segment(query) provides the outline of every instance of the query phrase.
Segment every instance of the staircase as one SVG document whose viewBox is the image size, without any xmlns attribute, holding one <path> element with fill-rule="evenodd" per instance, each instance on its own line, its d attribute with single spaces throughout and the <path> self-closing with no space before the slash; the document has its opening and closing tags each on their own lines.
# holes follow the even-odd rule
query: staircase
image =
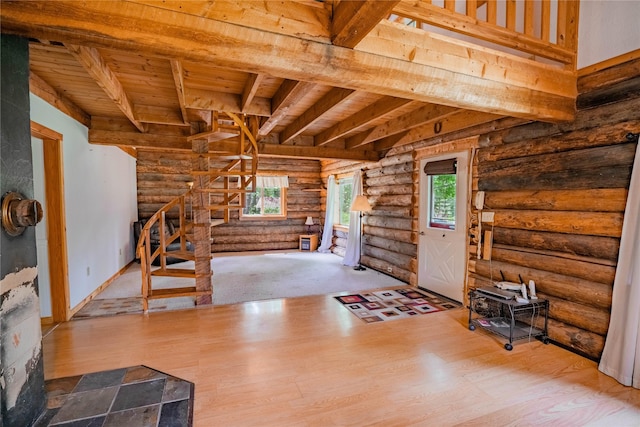
<svg viewBox="0 0 640 427">
<path fill-rule="evenodd" d="M 187 192 L 168 203 L 148 219 L 142 230 L 136 249 L 141 265 L 143 311 L 148 312 L 148 301 L 152 299 L 181 297 L 188 296 L 196 297 L 196 304 L 211 304 L 213 294 L 211 262 L 211 227 L 229 222 L 231 210 L 243 209 L 245 201 L 244 194 L 249 191 L 254 191 L 258 157 L 258 148 L 256 138 L 258 127 L 258 118 L 251 116 L 241 116 L 227 112 L 211 112 L 211 123 L 208 128 L 187 138 L 192 144 L 192 166 L 191 175 L 193 179 Z M 158 276 L 194 279 L 194 286 L 154 289 L 153 278 Z M 155 225 L 158 230 L 164 230 L 169 217 L 179 220 L 178 229 L 172 234 L 159 233 L 159 247 L 152 251 L 151 232 Z M 194 261 L 194 269 L 169 268 L 167 262 L 168 257 Z M 189 250 L 188 241 L 192 244 L 194 250 Z M 153 265 L 154 261 L 159 265 L 156 269 Z M 223 217 L 212 220 L 212 216 Z"/>
</svg>

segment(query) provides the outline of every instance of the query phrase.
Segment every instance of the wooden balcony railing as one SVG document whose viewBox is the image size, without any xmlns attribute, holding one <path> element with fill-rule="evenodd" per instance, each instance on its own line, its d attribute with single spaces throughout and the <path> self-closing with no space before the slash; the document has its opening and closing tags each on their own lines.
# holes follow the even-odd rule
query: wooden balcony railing
<svg viewBox="0 0 640 427">
<path fill-rule="evenodd" d="M 429 31 L 430 26 L 444 29 L 472 39 L 480 40 L 527 55 L 536 61 L 540 58 L 557 63 L 567 69 L 574 70 L 576 66 L 576 60 L 579 4 L 579 0 L 559 0 L 554 2 L 546 0 L 467 0 L 415 1 L 403 0 L 394 9 L 389 19 Z"/>
</svg>

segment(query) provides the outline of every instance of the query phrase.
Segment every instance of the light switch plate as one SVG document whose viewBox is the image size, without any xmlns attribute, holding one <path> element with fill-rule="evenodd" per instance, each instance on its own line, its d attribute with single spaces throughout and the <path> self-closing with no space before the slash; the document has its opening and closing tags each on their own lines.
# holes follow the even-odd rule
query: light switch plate
<svg viewBox="0 0 640 427">
<path fill-rule="evenodd" d="M 481 221 L 484 222 L 493 223 L 494 221 L 494 216 L 495 212 L 487 212 L 483 211 L 481 217 Z"/>
</svg>

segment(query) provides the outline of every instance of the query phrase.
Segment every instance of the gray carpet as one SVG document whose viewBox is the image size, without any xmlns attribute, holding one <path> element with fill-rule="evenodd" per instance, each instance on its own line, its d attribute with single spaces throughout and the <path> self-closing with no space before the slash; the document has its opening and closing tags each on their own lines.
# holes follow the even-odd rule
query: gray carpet
<svg viewBox="0 0 640 427">
<path fill-rule="evenodd" d="M 222 305 L 264 300 L 328 294 L 351 293 L 374 289 L 407 285 L 405 283 L 371 269 L 356 272 L 353 268 L 342 265 L 342 258 L 336 255 L 313 252 L 287 251 L 268 253 L 238 253 L 216 254 L 212 260 L 213 276 L 213 305 Z M 122 313 L 141 312 L 141 307 L 136 307 L 135 301 L 141 301 L 141 282 L 140 265 L 134 263 L 92 301 L 76 314 L 75 318 L 83 318 Z M 195 306 L 193 298 L 186 297 L 150 301 L 150 311 L 171 310 L 190 308 Z M 154 288 L 164 288 L 192 286 L 194 281 L 188 279 L 164 277 L 154 277 Z M 170 266 L 174 268 L 190 268 L 194 262 L 186 262 Z M 122 301 L 127 308 L 121 306 Z"/>
</svg>

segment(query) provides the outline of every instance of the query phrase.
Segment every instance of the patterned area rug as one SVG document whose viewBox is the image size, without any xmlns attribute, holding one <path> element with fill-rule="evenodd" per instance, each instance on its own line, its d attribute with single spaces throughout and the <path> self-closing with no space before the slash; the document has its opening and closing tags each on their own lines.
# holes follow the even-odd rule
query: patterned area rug
<svg viewBox="0 0 640 427">
<path fill-rule="evenodd" d="M 399 319 L 461 307 L 460 304 L 437 295 L 410 287 L 391 290 L 376 290 L 358 294 L 333 297 L 356 316 L 367 323 Z"/>
</svg>

